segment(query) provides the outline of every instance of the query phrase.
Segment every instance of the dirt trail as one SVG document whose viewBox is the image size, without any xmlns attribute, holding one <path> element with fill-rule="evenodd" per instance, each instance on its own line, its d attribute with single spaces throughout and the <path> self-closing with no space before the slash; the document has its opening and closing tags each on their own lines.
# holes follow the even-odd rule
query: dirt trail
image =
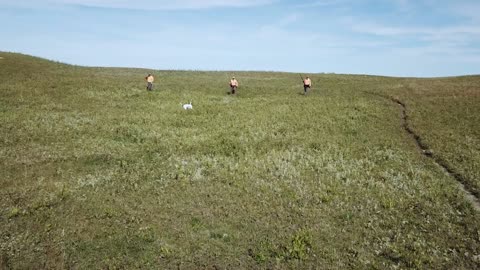
<svg viewBox="0 0 480 270">
<path fill-rule="evenodd" d="M 451 167 L 443 160 L 437 156 L 433 155 L 432 151 L 424 144 L 420 136 L 410 127 L 408 119 L 407 108 L 406 104 L 399 99 L 383 95 L 376 93 L 369 92 L 365 92 L 365 93 L 386 99 L 400 106 L 402 114 L 402 123 L 403 127 L 408 134 L 413 138 L 420 152 L 425 156 L 431 159 L 436 164 L 447 174 L 456 180 L 460 189 L 464 193 L 466 198 L 471 204 L 475 210 L 480 212 L 480 201 L 479 197 L 475 195 L 469 187 L 468 181 L 460 174 Z"/>
</svg>

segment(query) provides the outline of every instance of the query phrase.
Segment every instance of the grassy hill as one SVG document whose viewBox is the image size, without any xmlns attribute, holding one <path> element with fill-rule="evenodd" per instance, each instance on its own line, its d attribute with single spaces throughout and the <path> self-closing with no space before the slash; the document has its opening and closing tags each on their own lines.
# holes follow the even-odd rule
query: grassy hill
<svg viewBox="0 0 480 270">
<path fill-rule="evenodd" d="M 477 198 L 480 192 L 480 76 L 426 79 L 324 74 L 311 75 L 315 87 L 308 96 L 300 95 L 302 88 L 298 74 L 261 72 L 234 72 L 240 83 L 238 96 L 226 95 L 231 72 L 158 71 L 120 68 L 89 68 L 67 65 L 18 54 L 0 52 L 0 268 L 25 269 L 178 269 L 480 269 L 480 216 L 451 175 L 447 174 L 431 159 L 421 153 L 412 137 L 404 129 L 401 108 L 388 98 L 400 99 L 406 106 L 408 124 L 436 159 L 453 169 Z M 155 92 L 146 92 L 144 78 L 149 71 L 156 76 Z M 180 104 L 191 100 L 194 110 L 184 111 Z"/>
</svg>

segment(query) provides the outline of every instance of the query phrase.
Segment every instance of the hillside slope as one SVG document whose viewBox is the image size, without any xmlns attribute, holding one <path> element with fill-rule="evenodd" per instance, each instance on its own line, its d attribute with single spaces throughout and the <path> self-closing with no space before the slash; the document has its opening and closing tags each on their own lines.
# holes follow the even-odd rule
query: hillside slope
<svg viewBox="0 0 480 270">
<path fill-rule="evenodd" d="M 260 72 L 235 72 L 240 84 L 238 96 L 227 95 L 229 72 L 156 71 L 137 69 L 89 68 L 66 65 L 18 54 L 0 53 L 0 183 L 0 268 L 25 269 L 73 268 L 78 269 L 135 268 L 168 269 L 246 269 L 250 268 L 307 269 L 480 269 L 480 216 L 459 189 L 455 179 L 445 173 L 429 158 L 421 154 L 411 137 L 404 131 L 400 108 L 383 97 L 396 97 L 406 103 L 410 123 L 436 156 L 445 160 L 468 181 L 470 190 L 479 190 L 480 138 L 479 77 L 417 79 L 325 74 L 311 75 L 315 87 L 308 96 L 303 96 L 298 74 Z M 157 78 L 154 92 L 145 91 L 144 76 L 151 71 Z M 193 100 L 193 111 L 184 111 L 180 104 Z"/>
</svg>

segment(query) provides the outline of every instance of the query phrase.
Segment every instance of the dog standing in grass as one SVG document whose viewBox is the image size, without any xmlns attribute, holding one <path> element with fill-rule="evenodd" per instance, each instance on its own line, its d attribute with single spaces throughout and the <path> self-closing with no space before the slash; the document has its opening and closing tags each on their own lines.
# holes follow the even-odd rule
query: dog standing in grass
<svg viewBox="0 0 480 270">
<path fill-rule="evenodd" d="M 153 91 L 153 87 L 154 77 L 152 74 L 148 74 L 146 78 L 145 78 L 147 82 L 147 91 Z"/>
<path fill-rule="evenodd" d="M 193 108 L 192 101 L 189 102 L 191 103 L 183 104 L 182 106 L 184 110 L 192 110 Z"/>
</svg>

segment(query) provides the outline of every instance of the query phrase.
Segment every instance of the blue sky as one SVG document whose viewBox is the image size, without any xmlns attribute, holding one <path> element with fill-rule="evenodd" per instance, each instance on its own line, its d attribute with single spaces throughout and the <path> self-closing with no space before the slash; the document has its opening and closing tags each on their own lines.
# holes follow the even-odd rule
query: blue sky
<svg viewBox="0 0 480 270">
<path fill-rule="evenodd" d="M 77 65 L 139 67 L 158 69 L 230 70 L 261 70 L 312 73 L 324 72 L 426 77 L 480 74 L 480 1 L 474 0 L 285 0 L 135 0 L 0 0 L 0 51 L 19 52 Z"/>
</svg>

